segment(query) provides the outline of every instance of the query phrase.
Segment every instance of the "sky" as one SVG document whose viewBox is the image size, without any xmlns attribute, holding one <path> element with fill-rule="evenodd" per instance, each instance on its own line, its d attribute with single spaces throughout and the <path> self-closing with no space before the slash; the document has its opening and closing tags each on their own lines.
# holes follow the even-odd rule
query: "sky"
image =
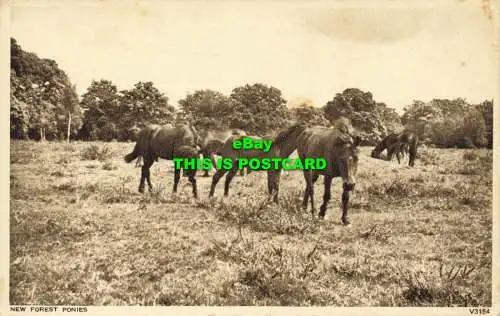
<svg viewBox="0 0 500 316">
<path fill-rule="evenodd" d="M 493 21 L 486 16 L 481 0 L 422 2 L 399 1 L 397 5 L 382 1 L 360 2 L 320 1 L 181 1 L 83 1 L 76 3 L 65 1 L 37 1 L 17 0 L 11 6 L 11 33 L 24 50 L 31 51 L 43 58 L 52 58 L 67 73 L 81 96 L 93 80 L 109 79 L 121 89 L 129 89 L 139 81 L 150 81 L 171 99 L 169 103 L 176 106 L 178 100 L 199 89 L 213 89 L 228 95 L 237 86 L 259 82 L 279 88 L 286 100 L 307 100 L 319 107 L 347 88 L 356 88 L 371 92 L 376 102 L 383 102 L 399 111 L 414 100 L 428 101 L 434 98 L 451 98 L 462 97 L 474 103 L 493 98 L 498 85 L 495 54 Z"/>
</svg>

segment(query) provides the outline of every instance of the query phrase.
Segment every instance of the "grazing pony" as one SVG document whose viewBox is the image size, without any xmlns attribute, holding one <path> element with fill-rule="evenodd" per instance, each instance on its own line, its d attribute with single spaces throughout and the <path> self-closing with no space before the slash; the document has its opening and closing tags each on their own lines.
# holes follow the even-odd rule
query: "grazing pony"
<svg viewBox="0 0 500 316">
<path fill-rule="evenodd" d="M 225 181 L 224 192 L 224 196 L 228 196 L 230 183 L 237 172 L 237 159 L 242 158 L 250 159 L 255 158 L 259 159 L 268 158 L 288 158 L 296 148 L 296 141 L 298 136 L 306 127 L 301 124 L 294 124 L 278 132 L 276 136 L 271 139 L 272 143 L 269 151 L 265 152 L 261 150 L 252 149 L 248 150 L 237 150 L 232 148 L 233 141 L 242 138 L 241 136 L 233 136 L 228 139 L 221 148 L 219 152 L 222 157 L 231 159 L 234 167 L 230 170 L 220 169 L 213 175 L 209 197 L 214 196 L 216 185 L 226 172 L 228 172 Z M 279 181 L 279 177 L 281 170 L 267 169 L 268 183 L 268 191 L 273 197 L 274 202 L 278 202 Z M 257 140 L 262 140 L 262 138 L 255 136 L 247 136 Z"/>
<path fill-rule="evenodd" d="M 213 166 L 216 170 L 216 163 L 214 155 L 219 155 L 219 150 L 223 145 L 226 141 L 226 140 L 232 136 L 243 136 L 247 135 L 245 131 L 237 129 L 232 129 L 228 130 L 219 131 L 205 130 L 200 132 L 199 139 L 200 154 L 202 154 L 203 158 L 210 158 Z M 209 170 L 205 169 L 204 177 L 209 177 Z M 240 174 L 243 175 L 243 169 Z"/>
<path fill-rule="evenodd" d="M 197 139 L 197 132 L 191 125 L 183 124 L 174 127 L 170 125 L 161 126 L 157 125 L 149 125 L 140 130 L 138 134 L 135 146 L 132 152 L 124 156 L 125 162 L 129 163 L 136 159 L 143 158 L 143 163 L 139 188 L 139 192 L 143 194 L 146 180 L 151 193 L 152 187 L 150 177 L 150 168 L 154 162 L 161 158 L 168 160 L 172 160 L 177 157 L 182 158 L 199 158 L 198 149 L 196 145 Z M 184 169 L 184 173 L 188 178 L 193 187 L 193 196 L 197 198 L 196 170 L 188 169 Z M 176 192 L 180 178 L 180 174 L 181 170 L 176 168 L 174 174 L 174 184 L 173 191 Z"/>
<path fill-rule="evenodd" d="M 314 189 L 314 185 L 320 174 L 324 176 L 324 190 L 323 203 L 320 208 L 319 217 L 324 218 L 331 195 L 331 187 L 332 179 L 336 177 L 341 177 L 343 181 L 342 208 L 342 222 L 345 226 L 350 224 L 348 217 L 348 207 L 350 191 L 354 189 L 358 163 L 358 146 L 360 141 L 360 137 L 353 137 L 354 131 L 348 119 L 340 118 L 332 128 L 322 127 L 312 127 L 308 128 L 298 137 L 297 144 L 297 151 L 300 159 L 311 158 L 324 158 L 327 162 L 324 170 L 304 170 L 304 176 L 306 184 L 303 203 L 303 207 L 307 209 L 309 198 L 311 202 L 311 212 L 315 214 Z"/>
<path fill-rule="evenodd" d="M 409 166 L 414 167 L 415 161 L 417 155 L 418 137 L 414 132 L 404 131 L 398 134 L 394 133 L 389 135 L 382 140 L 374 149 L 371 153 L 371 157 L 375 158 L 380 159 L 380 154 L 385 150 L 387 150 L 387 160 L 391 160 L 395 153 L 399 164 L 400 163 L 402 155 L 403 157 L 406 151 L 409 155 Z"/>
</svg>

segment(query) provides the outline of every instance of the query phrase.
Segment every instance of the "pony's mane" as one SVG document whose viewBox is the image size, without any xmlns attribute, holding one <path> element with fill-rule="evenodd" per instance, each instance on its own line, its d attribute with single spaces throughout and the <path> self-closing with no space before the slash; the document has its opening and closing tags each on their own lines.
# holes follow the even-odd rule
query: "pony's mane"
<svg viewBox="0 0 500 316">
<path fill-rule="evenodd" d="M 351 122 L 350 119 L 349 119 L 345 117 L 341 117 L 334 122 L 332 127 L 333 129 L 343 133 L 348 134 L 352 136 L 356 134 L 355 132 L 355 128 L 353 127 Z"/>
<path fill-rule="evenodd" d="M 298 129 L 304 130 L 306 126 L 300 123 L 296 123 L 291 126 L 287 128 L 282 130 L 274 137 L 272 145 L 279 145 L 283 142 L 288 139 L 288 137 Z"/>
</svg>

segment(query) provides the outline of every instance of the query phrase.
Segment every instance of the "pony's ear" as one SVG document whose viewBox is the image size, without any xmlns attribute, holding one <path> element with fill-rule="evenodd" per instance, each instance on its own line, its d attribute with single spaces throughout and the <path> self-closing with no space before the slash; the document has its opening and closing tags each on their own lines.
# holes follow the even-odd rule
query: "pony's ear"
<svg viewBox="0 0 500 316">
<path fill-rule="evenodd" d="M 360 144 L 361 140 L 361 137 L 359 136 L 354 136 L 353 145 L 351 146 L 356 147 Z"/>
</svg>

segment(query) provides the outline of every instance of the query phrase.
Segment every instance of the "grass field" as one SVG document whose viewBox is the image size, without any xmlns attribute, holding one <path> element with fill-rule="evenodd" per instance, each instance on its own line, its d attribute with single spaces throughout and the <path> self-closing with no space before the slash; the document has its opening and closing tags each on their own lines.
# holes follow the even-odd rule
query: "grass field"
<svg viewBox="0 0 500 316">
<path fill-rule="evenodd" d="M 332 197 L 325 220 L 318 220 L 300 208 L 305 183 L 301 172 L 288 172 L 282 175 L 279 207 L 268 201 L 265 174 L 256 172 L 245 177 L 235 176 L 229 197 L 222 199 L 223 179 L 217 187 L 217 199 L 208 200 L 211 178 L 198 177 L 200 200 L 193 200 L 188 178 L 182 178 L 177 195 L 172 194 L 173 164 L 163 160 L 153 165 L 150 173 L 155 192 L 142 195 L 137 192 L 141 169 L 123 162 L 122 156 L 132 150 L 133 143 L 44 143 L 11 141 L 10 304 L 150 305 L 245 305 L 420 306 L 491 306 L 492 151 L 483 150 L 423 149 L 415 167 L 369 158 L 370 147 L 362 147 L 356 188 L 351 198 L 350 218 L 353 224 L 347 228 L 340 224 L 341 179 L 335 179 L 332 186 Z M 323 190 L 321 177 L 316 184 L 317 208 L 321 203 Z"/>
</svg>

